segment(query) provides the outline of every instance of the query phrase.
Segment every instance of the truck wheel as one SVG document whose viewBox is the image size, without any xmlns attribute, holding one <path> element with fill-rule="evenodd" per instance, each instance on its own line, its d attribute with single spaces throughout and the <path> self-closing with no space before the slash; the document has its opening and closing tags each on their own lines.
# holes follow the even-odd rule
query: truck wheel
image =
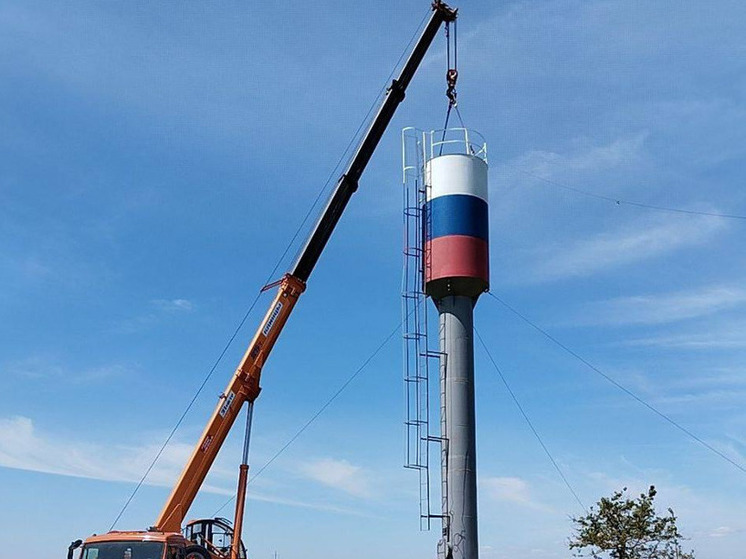
<svg viewBox="0 0 746 559">
<path fill-rule="evenodd" d="M 193 545 L 185 548 L 185 559 L 211 559 L 209 552 L 203 547 L 198 545 Z"/>
</svg>

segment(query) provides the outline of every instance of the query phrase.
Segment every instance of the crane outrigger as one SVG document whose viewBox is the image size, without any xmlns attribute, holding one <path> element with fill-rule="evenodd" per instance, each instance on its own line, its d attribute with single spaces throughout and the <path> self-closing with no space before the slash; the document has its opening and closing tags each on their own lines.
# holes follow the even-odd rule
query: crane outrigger
<svg viewBox="0 0 746 559">
<path fill-rule="evenodd" d="M 359 144 L 353 158 L 338 181 L 334 191 L 292 269 L 271 287 L 278 286 L 277 292 L 247 349 L 154 525 L 146 531 L 112 531 L 73 542 L 68 549 L 68 559 L 72 559 L 75 549 L 82 546 L 79 559 L 245 559 L 246 552 L 240 538 L 248 476 L 248 452 L 254 403 L 260 392 L 261 371 L 306 285 L 307 281 L 358 184 L 360 178 L 399 105 L 404 99 L 406 90 L 441 26 L 456 19 L 457 11 L 440 0 L 432 2 L 432 14 L 397 78 L 392 81 L 374 119 Z M 240 467 L 234 523 L 220 518 L 194 520 L 182 528 L 183 522 L 217 455 L 244 404 L 247 404 L 247 424 L 242 463 Z"/>
</svg>

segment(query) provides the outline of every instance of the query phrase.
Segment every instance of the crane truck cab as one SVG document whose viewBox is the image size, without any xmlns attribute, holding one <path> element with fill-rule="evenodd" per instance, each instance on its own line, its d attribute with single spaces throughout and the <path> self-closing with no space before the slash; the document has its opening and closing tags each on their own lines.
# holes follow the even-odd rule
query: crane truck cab
<svg viewBox="0 0 746 559">
<path fill-rule="evenodd" d="M 83 542 L 79 540 L 70 545 L 67 559 L 73 559 L 74 548 L 82 546 L 77 559 L 226 559 L 230 557 L 233 538 L 233 530 L 229 521 L 223 518 L 191 520 L 185 527 L 183 533 L 174 532 L 144 531 L 111 531 L 105 534 L 91 536 Z M 241 541 L 238 559 L 246 559 L 246 549 Z"/>
</svg>

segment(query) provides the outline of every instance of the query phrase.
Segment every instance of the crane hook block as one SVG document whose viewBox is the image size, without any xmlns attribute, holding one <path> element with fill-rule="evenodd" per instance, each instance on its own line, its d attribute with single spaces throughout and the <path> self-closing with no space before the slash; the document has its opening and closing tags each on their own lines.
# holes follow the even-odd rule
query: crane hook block
<svg viewBox="0 0 746 559">
<path fill-rule="evenodd" d="M 457 106 L 457 101 L 456 84 L 458 77 L 458 71 L 452 68 L 447 70 L 446 79 L 447 83 L 447 87 L 446 94 L 449 100 L 449 104 L 452 106 Z"/>
</svg>

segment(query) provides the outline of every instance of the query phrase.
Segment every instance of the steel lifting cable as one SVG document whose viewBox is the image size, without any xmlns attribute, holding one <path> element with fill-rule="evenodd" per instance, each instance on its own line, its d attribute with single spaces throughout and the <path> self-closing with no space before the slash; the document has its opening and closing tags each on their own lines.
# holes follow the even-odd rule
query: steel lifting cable
<svg viewBox="0 0 746 559">
<path fill-rule="evenodd" d="M 454 20 L 454 31 L 453 36 L 454 48 L 454 64 L 451 66 L 451 43 L 450 22 L 446 22 L 445 30 L 447 46 L 447 65 L 446 78 L 447 86 L 446 95 L 449 101 L 449 106 L 457 106 L 457 100 L 456 85 L 458 77 L 457 56 L 457 42 L 456 38 L 457 34 L 456 22 Z"/>
<path fill-rule="evenodd" d="M 442 155 L 450 118 L 451 112 L 454 108 L 462 128 L 466 128 L 458 107 L 456 85 L 458 78 L 458 54 L 457 31 L 457 20 L 453 20 L 453 65 L 451 65 L 451 41 L 450 22 L 446 22 L 445 27 L 447 63 L 446 80 L 447 85 L 446 96 L 448 99 L 448 103 L 441 141 L 439 155 Z"/>
<path fill-rule="evenodd" d="M 447 84 L 446 95 L 448 99 L 448 104 L 442 135 L 439 155 L 442 155 L 451 112 L 452 109 L 456 102 L 455 83 L 455 78 L 452 82 L 451 80 L 454 75 L 457 79 L 457 70 L 456 68 L 452 74 L 451 63 L 451 57 L 450 22 L 445 22 L 445 29 L 447 60 L 446 80 Z"/>
<path fill-rule="evenodd" d="M 458 20 L 454 20 L 454 60 L 454 69 L 456 80 L 458 76 L 458 44 L 457 39 L 458 35 L 457 30 Z M 454 108 L 459 119 L 462 128 L 466 128 L 459 109 L 457 102 L 454 102 Z M 453 87 L 455 88 L 455 82 Z M 454 93 L 455 96 L 455 89 Z"/>
</svg>

